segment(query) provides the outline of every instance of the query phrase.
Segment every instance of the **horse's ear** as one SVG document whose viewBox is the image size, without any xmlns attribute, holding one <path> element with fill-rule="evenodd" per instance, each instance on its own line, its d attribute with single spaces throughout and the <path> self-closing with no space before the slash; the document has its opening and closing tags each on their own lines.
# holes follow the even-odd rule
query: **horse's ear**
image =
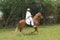
<svg viewBox="0 0 60 40">
<path fill-rule="evenodd" d="M 38 12 L 38 16 L 39 15 L 42 13 Z"/>
</svg>

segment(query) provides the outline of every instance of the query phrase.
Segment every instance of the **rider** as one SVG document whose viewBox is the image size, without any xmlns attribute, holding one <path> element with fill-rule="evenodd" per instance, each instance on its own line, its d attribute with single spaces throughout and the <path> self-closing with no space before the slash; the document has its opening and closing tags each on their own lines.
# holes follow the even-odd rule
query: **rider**
<svg viewBox="0 0 60 40">
<path fill-rule="evenodd" d="M 28 8 L 27 7 L 26 18 L 26 22 L 29 26 L 30 24 L 35 27 L 34 24 L 32 17 L 30 10 L 32 9 Z"/>
</svg>

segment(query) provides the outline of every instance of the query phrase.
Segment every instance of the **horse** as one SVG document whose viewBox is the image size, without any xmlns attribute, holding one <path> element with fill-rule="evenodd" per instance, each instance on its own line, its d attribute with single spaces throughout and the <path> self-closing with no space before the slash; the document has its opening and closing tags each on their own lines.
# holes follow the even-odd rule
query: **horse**
<svg viewBox="0 0 60 40">
<path fill-rule="evenodd" d="M 34 25 L 37 26 L 33 28 L 35 29 L 34 32 L 38 32 L 37 27 L 39 24 L 39 19 L 44 17 L 43 16 L 41 13 L 42 12 L 37 12 L 35 16 L 33 17 Z M 18 28 L 18 24 L 19 26 L 20 31 L 21 33 L 23 29 L 26 24 L 26 19 L 23 19 L 19 21 L 15 30 L 15 32 L 16 32 Z"/>
</svg>

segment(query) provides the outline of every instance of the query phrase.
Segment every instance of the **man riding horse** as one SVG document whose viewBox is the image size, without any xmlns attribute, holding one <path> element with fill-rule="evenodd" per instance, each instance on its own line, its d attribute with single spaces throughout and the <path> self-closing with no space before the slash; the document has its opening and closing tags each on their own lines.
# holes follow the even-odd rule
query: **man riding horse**
<svg viewBox="0 0 60 40">
<path fill-rule="evenodd" d="M 30 12 L 30 10 L 32 9 L 28 8 L 27 7 L 26 18 L 21 20 L 17 23 L 17 28 L 16 26 L 15 33 L 17 30 L 19 25 L 20 31 L 21 33 L 23 29 L 26 24 L 30 25 L 31 22 L 31 24 L 35 30 L 34 31 L 34 32 L 38 32 L 37 27 L 39 23 L 39 19 L 44 17 L 42 16 L 41 12 L 37 12 L 33 18 Z"/>
<path fill-rule="evenodd" d="M 28 25 L 32 25 L 33 27 L 37 27 L 33 25 L 35 24 L 34 23 L 30 10 L 32 9 L 28 8 L 27 7 L 26 18 L 26 22 Z"/>
</svg>

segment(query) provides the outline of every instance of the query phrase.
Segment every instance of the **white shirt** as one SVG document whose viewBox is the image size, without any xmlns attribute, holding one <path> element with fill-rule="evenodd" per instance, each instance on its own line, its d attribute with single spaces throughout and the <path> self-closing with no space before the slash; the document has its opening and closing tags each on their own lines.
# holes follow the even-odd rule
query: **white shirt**
<svg viewBox="0 0 60 40">
<path fill-rule="evenodd" d="M 28 11 L 26 13 L 26 22 L 29 26 L 30 24 L 31 21 L 31 25 L 34 25 L 31 13 Z"/>
<path fill-rule="evenodd" d="M 28 10 L 26 13 L 26 19 L 27 19 L 32 16 L 30 12 Z"/>
</svg>

